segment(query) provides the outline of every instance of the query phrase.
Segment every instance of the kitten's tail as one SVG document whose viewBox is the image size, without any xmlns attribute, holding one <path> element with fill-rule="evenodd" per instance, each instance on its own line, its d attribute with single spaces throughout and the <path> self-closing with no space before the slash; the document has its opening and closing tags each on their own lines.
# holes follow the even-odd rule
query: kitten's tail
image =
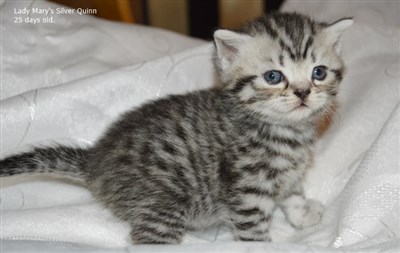
<svg viewBox="0 0 400 253">
<path fill-rule="evenodd" d="M 32 151 L 8 157 L 0 161 L 0 177 L 4 177 L 28 173 L 45 173 L 56 174 L 71 177 L 77 179 L 85 179 L 84 168 L 88 155 L 88 150 L 80 148 L 73 148 L 65 146 L 57 146 L 59 147 L 36 148 Z"/>
</svg>

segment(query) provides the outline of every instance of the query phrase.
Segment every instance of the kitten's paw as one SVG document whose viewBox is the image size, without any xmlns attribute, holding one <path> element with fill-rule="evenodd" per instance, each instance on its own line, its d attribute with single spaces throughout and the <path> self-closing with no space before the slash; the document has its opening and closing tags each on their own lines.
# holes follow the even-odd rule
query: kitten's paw
<svg viewBox="0 0 400 253">
<path fill-rule="evenodd" d="M 244 236 L 235 236 L 235 240 L 240 241 L 258 241 L 271 242 L 271 239 L 269 235 L 265 234 L 266 235 L 260 235 L 248 236 L 242 235 Z"/>
<path fill-rule="evenodd" d="M 297 205 L 286 209 L 286 213 L 288 221 L 292 224 L 295 228 L 300 229 L 308 227 L 313 226 L 319 223 L 322 217 L 324 209 L 323 205 L 319 202 L 314 200 L 306 200 L 303 205 Z"/>
</svg>

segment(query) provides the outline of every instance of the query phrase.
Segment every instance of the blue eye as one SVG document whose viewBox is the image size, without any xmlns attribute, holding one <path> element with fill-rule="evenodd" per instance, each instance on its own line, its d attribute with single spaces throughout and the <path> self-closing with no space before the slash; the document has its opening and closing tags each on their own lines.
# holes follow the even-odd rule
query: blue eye
<svg viewBox="0 0 400 253">
<path fill-rule="evenodd" d="M 280 83 L 283 79 L 283 75 L 280 71 L 274 70 L 270 71 L 269 71 L 264 74 L 264 79 L 270 84 L 276 84 Z"/>
<path fill-rule="evenodd" d="M 318 66 L 313 69 L 312 78 L 317 80 L 321 80 L 320 81 L 325 79 L 326 75 L 326 67 L 324 66 Z"/>
</svg>

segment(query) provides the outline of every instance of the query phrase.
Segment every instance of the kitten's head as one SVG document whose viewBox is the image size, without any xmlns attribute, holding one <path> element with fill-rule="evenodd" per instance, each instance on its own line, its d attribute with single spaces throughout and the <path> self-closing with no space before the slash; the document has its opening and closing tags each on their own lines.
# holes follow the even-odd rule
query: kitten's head
<svg viewBox="0 0 400 253">
<path fill-rule="evenodd" d="M 330 24 L 313 21 L 309 17 L 295 13 L 274 13 L 259 18 L 245 25 L 243 29 L 238 32 L 223 29 L 215 31 L 214 36 L 216 49 L 214 60 L 217 71 L 226 91 L 239 99 L 242 105 L 275 121 L 294 122 L 310 118 L 326 110 L 334 103 L 338 89 L 338 85 L 342 79 L 344 71 L 343 61 L 339 55 L 340 47 L 339 41 L 342 34 L 353 22 L 350 18 L 342 19 Z"/>
</svg>

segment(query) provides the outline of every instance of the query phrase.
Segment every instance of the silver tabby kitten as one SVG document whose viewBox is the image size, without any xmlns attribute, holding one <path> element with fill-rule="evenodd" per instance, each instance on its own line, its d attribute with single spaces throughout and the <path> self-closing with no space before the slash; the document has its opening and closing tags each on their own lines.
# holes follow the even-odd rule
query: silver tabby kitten
<svg viewBox="0 0 400 253">
<path fill-rule="evenodd" d="M 15 155 L 0 161 L 0 175 L 4 177 L 22 173 L 55 173 L 82 179 L 97 199 L 114 212 L 116 216 L 132 225 L 131 237 L 134 243 L 179 243 L 188 229 L 204 228 L 222 223 L 231 226 L 236 239 L 248 241 L 268 241 L 272 212 L 277 207 L 282 208 L 289 222 L 298 229 L 314 225 L 320 221 L 323 210 L 321 203 L 304 198 L 302 180 L 311 159 L 313 146 L 316 139 L 316 121 L 323 114 L 329 111 L 334 102 L 345 67 L 339 55 L 339 40 L 344 30 L 352 24 L 352 19 L 342 19 L 332 24 L 316 22 L 305 16 L 294 13 L 274 13 L 256 19 L 237 32 L 222 29 L 215 32 L 215 65 L 223 86 L 217 89 L 204 90 L 182 95 L 175 95 L 146 104 L 121 116 L 92 147 L 84 149 L 61 146 L 50 148 L 36 148 L 31 152 Z"/>
</svg>

